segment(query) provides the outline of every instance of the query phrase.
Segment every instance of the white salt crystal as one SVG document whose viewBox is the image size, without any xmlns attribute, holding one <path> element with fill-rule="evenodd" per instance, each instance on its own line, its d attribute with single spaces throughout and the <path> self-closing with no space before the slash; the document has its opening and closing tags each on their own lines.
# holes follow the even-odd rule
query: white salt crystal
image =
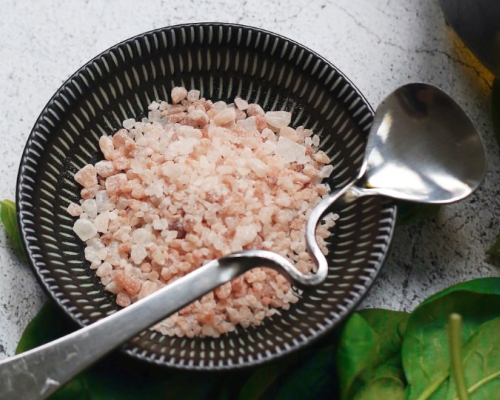
<svg viewBox="0 0 500 400">
<path fill-rule="evenodd" d="M 97 215 L 97 207 L 96 200 L 92 199 L 88 199 L 83 202 L 81 207 L 83 211 L 87 214 L 90 219 L 94 219 Z"/>
<path fill-rule="evenodd" d="M 132 118 L 124 120 L 122 124 L 125 129 L 131 129 L 133 128 L 136 121 Z"/>
<path fill-rule="evenodd" d="M 150 243 L 152 239 L 151 235 L 147 230 L 143 228 L 139 228 L 134 231 L 132 235 L 132 239 L 133 243 L 144 244 Z"/>
<path fill-rule="evenodd" d="M 108 211 L 104 211 L 95 218 L 94 223 L 95 226 L 98 232 L 105 233 L 108 231 L 109 217 L 109 213 Z"/>
<path fill-rule="evenodd" d="M 254 116 L 241 120 L 237 121 L 237 125 L 241 127 L 244 131 L 253 131 L 257 130 L 256 119 Z"/>
<path fill-rule="evenodd" d="M 258 177 L 265 177 L 270 168 L 265 163 L 260 160 L 256 158 L 252 158 L 248 160 L 247 159 L 247 164 L 255 173 Z"/>
<path fill-rule="evenodd" d="M 109 201 L 109 195 L 108 195 L 106 190 L 102 190 L 97 192 L 95 199 L 96 203 L 97 213 L 101 213 L 107 210 L 107 205 Z"/>
<path fill-rule="evenodd" d="M 326 165 L 319 171 L 318 176 L 321 178 L 325 178 L 330 176 L 334 169 L 333 166 L 329 165 Z"/>
<path fill-rule="evenodd" d="M 91 221 L 84 219 L 78 219 L 75 223 L 73 227 L 74 232 L 75 232 L 82 241 L 86 241 L 91 238 L 97 234 L 97 230 L 93 223 Z"/>
<path fill-rule="evenodd" d="M 147 252 L 145 248 L 142 244 L 133 244 L 131 247 L 131 254 L 130 258 L 132 262 L 133 262 L 137 265 L 141 263 L 146 257 L 147 256 Z"/>
<path fill-rule="evenodd" d="M 158 110 L 158 109 L 160 105 L 158 102 L 154 101 L 148 106 L 148 109 L 152 111 L 157 110 Z"/>
<path fill-rule="evenodd" d="M 236 97 L 234 100 L 234 102 L 237 108 L 241 110 L 245 110 L 247 109 L 249 105 L 248 102 L 240 97 Z"/>
<path fill-rule="evenodd" d="M 291 114 L 290 112 L 280 111 L 270 111 L 265 114 L 265 119 L 268 124 L 276 128 L 280 129 L 285 127 L 289 125 L 291 121 Z"/>
<path fill-rule="evenodd" d="M 200 98 L 200 91 L 198 90 L 190 90 L 187 95 L 187 100 L 191 102 L 195 102 L 199 100 Z"/>
<path fill-rule="evenodd" d="M 90 247 L 86 247 L 84 251 L 84 255 L 86 260 L 90 262 L 92 262 L 99 259 L 94 249 Z"/>
<path fill-rule="evenodd" d="M 305 147 L 288 139 L 284 137 L 280 137 L 276 146 L 275 153 L 279 155 L 283 158 L 284 162 L 294 162 L 301 158 L 305 156 Z"/>
</svg>

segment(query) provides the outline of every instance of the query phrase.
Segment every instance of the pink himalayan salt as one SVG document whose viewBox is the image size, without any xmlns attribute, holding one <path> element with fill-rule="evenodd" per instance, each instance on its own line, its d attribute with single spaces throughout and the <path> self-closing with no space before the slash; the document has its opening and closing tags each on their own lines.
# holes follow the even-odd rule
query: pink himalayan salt
<svg viewBox="0 0 500 400">
<path fill-rule="evenodd" d="M 70 203 L 67 209 L 68 214 L 72 216 L 80 216 L 82 212 L 82 208 L 78 205 L 74 203 Z"/>
<path fill-rule="evenodd" d="M 226 254 L 236 248 L 262 248 L 278 252 L 292 261 L 300 272 L 309 273 L 312 267 L 302 232 L 307 216 L 306 210 L 316 204 L 327 191 L 326 186 L 316 185 L 329 169 L 323 166 L 330 161 L 323 152 L 315 152 L 319 139 L 308 129 L 288 127 L 287 114 L 265 114 L 260 106 L 235 99 L 236 108 L 223 102 L 212 103 L 189 92 L 180 104 L 171 105 L 165 102 L 150 105 L 150 122 L 159 122 L 161 118 L 170 118 L 166 124 L 136 123 L 133 119 L 133 132 L 122 129 L 112 137 L 101 137 L 99 144 L 107 162 L 111 162 L 115 171 L 122 173 L 100 178 L 101 183 L 82 190 L 82 197 L 95 200 L 98 215 L 83 213 L 80 217 L 101 231 L 100 239 L 92 238 L 86 245 L 97 239 L 105 248 L 99 246 L 86 251 L 107 290 L 117 295 L 117 304 L 127 306 L 202 265 L 206 261 Z M 218 289 L 153 327 L 163 334 L 192 337 L 198 335 L 215 337 L 235 329 L 238 324 L 244 327 L 261 324 L 263 319 L 275 312 L 274 307 L 286 309 L 298 300 L 285 278 L 271 270 L 257 268 Z M 325 242 L 335 218 L 329 218 L 326 223 L 318 227 L 317 237 L 321 248 L 326 252 Z"/>
<path fill-rule="evenodd" d="M 81 169 L 74 175 L 74 179 L 85 188 L 89 188 L 98 184 L 95 166 L 88 164 Z"/>
<path fill-rule="evenodd" d="M 186 89 L 182 87 L 174 87 L 171 92 L 171 94 L 172 102 L 175 104 L 180 102 L 186 98 L 188 93 Z"/>
</svg>

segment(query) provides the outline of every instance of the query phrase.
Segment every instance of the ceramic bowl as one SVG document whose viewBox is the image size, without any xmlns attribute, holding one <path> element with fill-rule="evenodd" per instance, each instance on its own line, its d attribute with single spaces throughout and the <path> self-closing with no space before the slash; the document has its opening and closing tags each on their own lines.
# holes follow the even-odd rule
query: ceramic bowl
<svg viewBox="0 0 500 400">
<path fill-rule="evenodd" d="M 293 114 L 292 127 L 302 125 L 315 131 L 321 138 L 321 148 L 331 157 L 334 170 L 327 182 L 334 188 L 342 187 L 355 178 L 362 162 L 366 139 L 374 113 L 362 95 L 344 75 L 328 61 L 300 44 L 279 35 L 252 27 L 217 23 L 202 23 L 168 27 L 141 34 L 114 46 L 91 60 L 70 77 L 49 101 L 36 122 L 25 147 L 19 171 L 17 190 L 18 217 L 26 253 L 42 285 L 57 304 L 79 325 L 85 326 L 119 310 L 113 294 L 107 293 L 84 257 L 84 245 L 71 229 L 75 220 L 66 213 L 69 202 L 78 202 L 80 189 L 72 175 L 83 166 L 102 159 L 97 143 L 100 136 L 113 134 L 127 117 L 139 119 L 147 115 L 147 105 L 154 100 L 170 100 L 170 91 L 175 86 L 200 89 L 204 98 L 231 102 L 236 95 L 259 104 L 266 110 L 288 110 Z M 124 346 L 123 351 L 137 358 L 161 365 L 190 369 L 229 369 L 259 364 L 304 346 L 332 329 L 355 308 L 376 278 L 388 249 L 395 222 L 395 205 L 379 197 L 367 197 L 339 210 L 340 218 L 329 240 L 329 273 L 325 283 L 304 291 L 298 303 L 266 320 L 261 326 L 238 330 L 218 338 L 191 339 L 165 336 L 155 331 L 145 331 Z"/>
</svg>

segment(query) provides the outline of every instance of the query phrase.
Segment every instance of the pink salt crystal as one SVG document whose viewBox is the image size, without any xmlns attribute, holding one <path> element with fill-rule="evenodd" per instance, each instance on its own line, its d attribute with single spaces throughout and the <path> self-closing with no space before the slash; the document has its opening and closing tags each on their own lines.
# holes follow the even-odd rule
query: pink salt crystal
<svg viewBox="0 0 500 400">
<path fill-rule="evenodd" d="M 246 110 L 249 106 L 248 102 L 240 97 L 238 95 L 234 100 L 234 102 L 236 106 L 239 110 Z"/>
<path fill-rule="evenodd" d="M 107 136 L 102 136 L 99 140 L 99 146 L 105 158 L 108 160 L 112 159 L 112 157 L 114 150 L 114 146 L 111 138 Z"/>
<path fill-rule="evenodd" d="M 81 195 L 82 199 L 91 199 L 95 197 L 97 193 L 101 188 L 99 185 L 95 185 L 88 188 L 85 188 L 81 190 Z"/>
<path fill-rule="evenodd" d="M 188 93 L 186 89 L 182 87 L 174 87 L 171 92 L 171 94 L 172 102 L 175 104 L 180 102 L 186 98 Z"/>
<path fill-rule="evenodd" d="M 294 142 L 298 142 L 300 138 L 299 137 L 299 136 L 293 128 L 287 127 L 285 127 L 280 129 L 279 134 L 281 137 L 285 137 L 290 140 Z"/>
<path fill-rule="evenodd" d="M 124 271 L 120 270 L 114 276 L 114 281 L 130 295 L 134 295 L 138 293 L 141 289 L 141 284 L 139 281 L 124 272 Z"/>
<path fill-rule="evenodd" d="M 118 306 L 122 307 L 126 307 L 130 305 L 131 303 L 131 299 L 129 295 L 128 295 L 124 292 L 119 292 L 116 298 L 116 302 Z"/>
<path fill-rule="evenodd" d="M 209 118 L 205 111 L 195 110 L 191 112 L 185 117 L 185 124 L 195 127 L 201 126 L 199 127 L 202 127 L 209 123 Z"/>
<path fill-rule="evenodd" d="M 106 179 L 105 186 L 107 192 L 109 196 L 113 196 L 118 194 L 120 193 L 123 186 L 127 181 L 127 178 L 125 174 L 121 173 L 119 174 L 113 175 Z"/>
<path fill-rule="evenodd" d="M 255 104 L 250 104 L 247 109 L 246 111 L 249 116 L 256 116 L 260 115 L 264 116 L 265 114 L 264 110 L 259 105 Z"/>
<path fill-rule="evenodd" d="M 105 262 L 101 264 L 97 270 L 96 273 L 97 276 L 103 278 L 101 277 L 109 276 L 111 273 L 113 269 L 112 265 L 106 262 Z"/>
<path fill-rule="evenodd" d="M 113 162 L 109 161 L 100 161 L 95 164 L 95 168 L 98 175 L 102 177 L 108 177 L 116 173 L 115 169 L 113 165 Z"/>
<path fill-rule="evenodd" d="M 227 124 L 230 122 L 234 121 L 236 117 L 236 112 L 234 108 L 225 108 L 217 113 L 213 119 L 215 123 L 216 124 L 220 126 L 221 125 Z"/>
<path fill-rule="evenodd" d="M 313 159 L 318 162 L 325 164 L 329 163 L 330 161 L 329 157 L 322 151 L 318 151 L 315 155 L 314 153 Z"/>
<path fill-rule="evenodd" d="M 70 203 L 67 209 L 67 212 L 72 216 L 80 216 L 82 212 L 82 208 L 78 205 L 74 203 Z"/>
<path fill-rule="evenodd" d="M 145 281 L 142 285 L 141 289 L 138 295 L 139 300 L 153 293 L 157 290 L 158 290 L 158 286 L 157 283 L 149 281 Z"/>
<path fill-rule="evenodd" d="M 200 91 L 198 90 L 190 90 L 187 95 L 187 100 L 191 102 L 195 102 L 199 100 L 200 98 Z"/>
<path fill-rule="evenodd" d="M 90 164 L 88 164 L 77 172 L 74 176 L 75 180 L 79 183 L 86 188 L 88 188 L 94 186 L 98 184 L 96 172 L 96 170 L 94 166 Z"/>
</svg>

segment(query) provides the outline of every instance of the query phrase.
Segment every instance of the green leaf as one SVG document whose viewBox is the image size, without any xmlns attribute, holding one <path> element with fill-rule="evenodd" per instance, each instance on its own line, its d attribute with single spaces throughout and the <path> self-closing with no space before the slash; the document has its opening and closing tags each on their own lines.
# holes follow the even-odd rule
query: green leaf
<svg viewBox="0 0 500 400">
<path fill-rule="evenodd" d="M 10 200 L 4 200 L 0 202 L 0 218 L 8 235 L 12 239 L 14 244 L 18 250 L 22 251 L 22 245 L 21 238 L 18 227 L 16 216 L 16 212 L 15 203 Z"/>
<path fill-rule="evenodd" d="M 486 254 L 491 256 L 490 257 L 494 260 L 500 260 L 500 233 L 499 233 L 495 240 L 495 241 L 491 247 L 486 251 Z"/>
<path fill-rule="evenodd" d="M 498 394 L 500 390 L 500 342 L 497 335 L 500 331 L 500 318 L 495 318 L 479 326 L 476 332 L 463 347 L 463 358 L 464 362 L 463 366 L 469 395 L 473 400 L 490 399 L 498 398 Z M 458 399 L 454 381 L 450 376 L 439 388 L 434 395 L 433 399 L 446 400 L 453 400 Z"/>
<path fill-rule="evenodd" d="M 379 354 L 380 346 L 379 335 L 375 332 L 361 315 L 355 313 L 349 319 L 345 325 L 342 332 L 337 355 L 337 362 L 341 395 L 342 399 L 350 399 L 364 383 L 360 376 L 365 372 L 373 368 Z"/>
<path fill-rule="evenodd" d="M 308 357 L 282 382 L 270 398 L 274 400 L 307 399 L 324 400 L 335 398 L 337 392 L 337 388 L 335 380 L 335 345 L 330 345 L 326 347 L 315 351 L 312 356 Z"/>
<path fill-rule="evenodd" d="M 25 329 L 23 333 L 16 349 L 16 355 L 32 349 L 59 338 L 75 330 L 75 325 L 67 319 L 67 318 L 53 302 L 47 301 L 34 318 L 30 322 Z"/>
<path fill-rule="evenodd" d="M 431 297 L 425 301 L 411 314 L 403 341 L 402 354 L 404 370 L 409 385 L 407 390 L 408 400 L 430 398 L 447 379 L 449 375 L 450 358 L 446 328 L 448 316 L 453 313 L 457 313 L 465 317 L 462 333 L 462 341 L 468 340 L 482 323 L 500 315 L 500 278 L 488 278 L 468 282 L 453 286 Z"/>
<path fill-rule="evenodd" d="M 491 113 L 493 128 L 496 140 L 500 146 L 500 80 L 495 79 L 492 86 L 491 105 Z"/>
<path fill-rule="evenodd" d="M 417 203 L 405 201 L 397 201 L 397 224 L 402 225 L 409 224 L 422 219 L 432 218 L 438 215 L 441 206 L 434 204 L 427 204 Z"/>
<path fill-rule="evenodd" d="M 377 399 L 384 400 L 405 400 L 405 386 L 399 379 L 384 377 L 370 380 L 362 389 L 355 394 L 354 400 L 373 400 Z"/>
<path fill-rule="evenodd" d="M 297 357 L 295 354 L 291 356 L 281 358 L 276 361 L 268 363 L 256 369 L 255 371 L 246 382 L 243 387 L 238 398 L 240 400 L 255 400 L 261 398 L 265 393 L 282 374 L 289 369 L 291 365 Z M 290 359 L 292 356 L 293 360 Z"/>
<path fill-rule="evenodd" d="M 494 278 L 480 278 L 472 280 L 459 283 L 451 286 L 429 297 L 421 303 L 420 307 L 433 302 L 438 299 L 452 293 L 457 292 L 463 292 L 461 291 L 483 294 L 500 295 L 500 278 L 492 277 Z"/>
<path fill-rule="evenodd" d="M 372 379 L 386 377 L 404 381 L 400 352 L 402 341 L 409 315 L 408 313 L 377 309 L 366 309 L 352 315 L 344 327 L 342 334 L 337 358 L 342 396 L 343 399 L 351 399 L 363 386 Z"/>
</svg>

